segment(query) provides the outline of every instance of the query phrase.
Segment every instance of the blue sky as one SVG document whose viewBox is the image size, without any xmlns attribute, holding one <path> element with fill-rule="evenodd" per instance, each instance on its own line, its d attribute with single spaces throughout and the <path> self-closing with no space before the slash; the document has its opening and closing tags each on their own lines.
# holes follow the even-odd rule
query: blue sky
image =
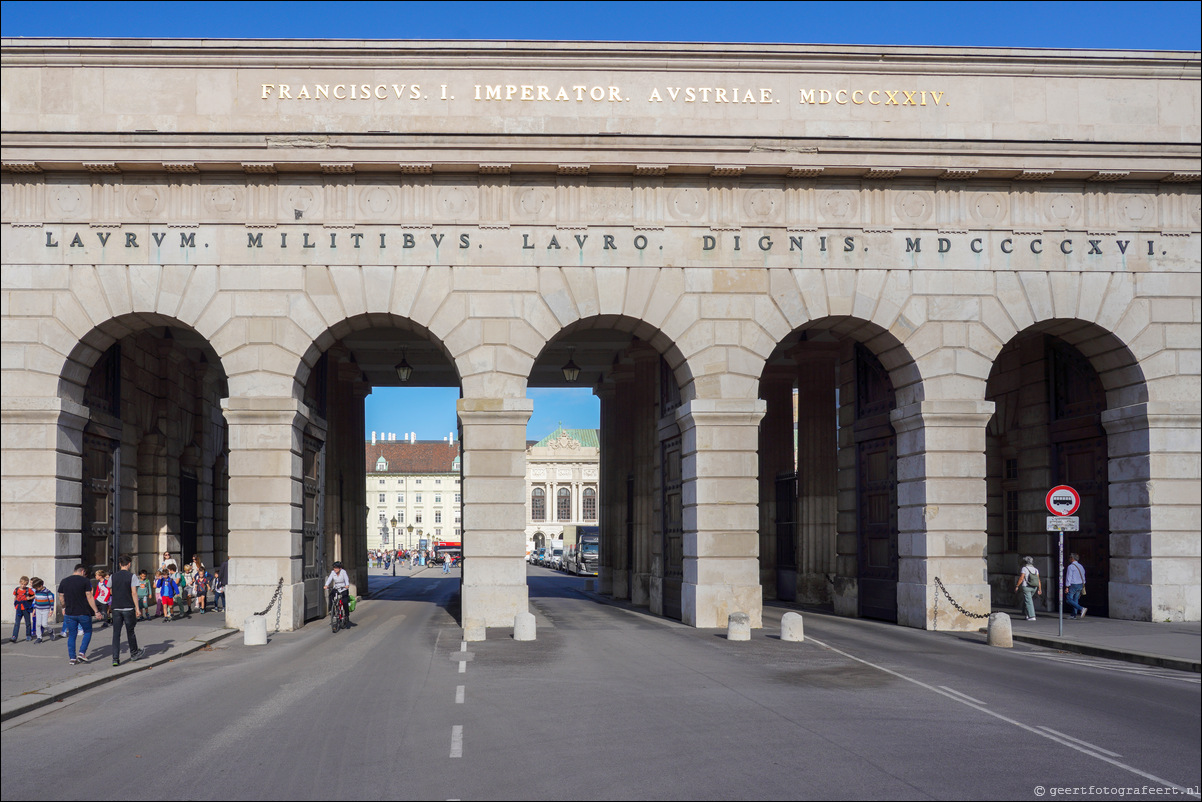
<svg viewBox="0 0 1202 802">
<path fill-rule="evenodd" d="M 1202 50 L 1202 3 L 1196 2 L 716 2 L 442 2 L 316 2 L 300 3 L 238 2 L 0 2 L 0 33 L 5 37 L 85 37 L 562 40 L 760 42 L 835 44 L 1177 50 Z M 366 401 L 367 432 L 416 432 L 419 439 L 441 439 L 456 429 L 455 403 L 458 391 L 436 388 L 378 388 Z M 560 423 L 569 428 L 598 427 L 599 407 L 589 389 L 530 390 L 536 406 L 527 431 L 529 439 L 541 438 Z"/>
</svg>

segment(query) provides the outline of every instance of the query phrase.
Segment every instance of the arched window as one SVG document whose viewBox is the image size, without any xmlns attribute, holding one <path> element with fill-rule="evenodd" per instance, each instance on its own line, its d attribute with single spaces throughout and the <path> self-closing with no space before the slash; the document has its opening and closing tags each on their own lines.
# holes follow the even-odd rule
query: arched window
<svg viewBox="0 0 1202 802">
<path fill-rule="evenodd" d="M 593 488 L 586 488 L 583 492 L 582 503 L 583 507 L 582 514 L 583 519 L 587 521 L 595 521 L 597 518 L 597 507 L 596 490 Z"/>
<path fill-rule="evenodd" d="M 545 521 L 546 517 L 545 500 L 545 491 L 541 488 L 533 488 L 531 495 L 531 521 Z"/>
<path fill-rule="evenodd" d="M 557 521 L 571 521 L 571 491 L 567 488 L 559 488 L 557 495 Z"/>
</svg>

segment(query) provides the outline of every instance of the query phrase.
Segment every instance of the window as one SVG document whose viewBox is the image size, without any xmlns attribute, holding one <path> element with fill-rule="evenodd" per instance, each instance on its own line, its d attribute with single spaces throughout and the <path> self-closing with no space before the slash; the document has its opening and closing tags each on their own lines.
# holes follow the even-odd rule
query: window
<svg viewBox="0 0 1202 802">
<path fill-rule="evenodd" d="M 380 492 L 378 500 L 378 503 L 385 503 L 386 499 L 386 494 Z"/>
<path fill-rule="evenodd" d="M 435 484 L 438 485 L 442 484 L 441 483 L 441 479 L 440 478 L 436 478 L 435 480 Z"/>
<path fill-rule="evenodd" d="M 462 503 L 461 494 L 462 493 L 455 493 L 454 500 L 455 503 L 458 504 Z"/>
<path fill-rule="evenodd" d="M 442 499 L 441 494 L 435 494 L 434 501 L 435 504 L 440 504 L 442 503 Z"/>
<path fill-rule="evenodd" d="M 380 511 L 379 516 L 380 523 L 383 524 L 387 519 L 386 513 L 384 511 Z"/>
<path fill-rule="evenodd" d="M 382 456 L 377 460 L 376 467 L 376 472 L 383 472 L 388 470 L 388 463 L 386 459 Z"/>
<path fill-rule="evenodd" d="M 404 510 L 397 510 L 395 516 L 399 525 L 404 523 Z"/>
<path fill-rule="evenodd" d="M 436 528 L 435 531 L 435 538 L 440 540 L 442 536 L 442 532 L 441 528 Z"/>
<path fill-rule="evenodd" d="M 583 504 L 582 516 L 584 520 L 592 521 L 597 519 L 597 506 L 596 491 L 593 487 L 584 489 L 582 498 Z"/>
<path fill-rule="evenodd" d="M 415 519 L 414 523 L 421 524 L 423 520 L 421 511 L 417 511 L 415 514 Z"/>
<path fill-rule="evenodd" d="M 420 504 L 422 503 L 422 495 L 419 493 L 415 495 L 415 503 Z"/>
<path fill-rule="evenodd" d="M 438 524 L 442 522 L 442 515 L 441 510 L 436 510 L 435 513 L 434 523 Z"/>
<path fill-rule="evenodd" d="M 386 480 L 382 478 L 378 480 L 378 484 L 380 485 L 384 485 L 386 481 Z"/>
<path fill-rule="evenodd" d="M 540 522 L 545 520 L 545 491 L 541 488 L 534 488 L 531 495 L 531 520 Z"/>
<path fill-rule="evenodd" d="M 421 478 L 417 478 L 416 480 L 415 478 L 415 484 L 419 484 L 418 485 L 422 484 L 422 480 Z"/>
<path fill-rule="evenodd" d="M 399 504 L 403 504 L 404 502 L 404 494 L 402 493 L 398 493 L 397 498 L 397 503 Z"/>
<path fill-rule="evenodd" d="M 455 535 L 458 539 L 462 537 L 462 531 L 460 528 L 456 528 L 455 531 Z"/>
<path fill-rule="evenodd" d="M 571 521 L 571 491 L 567 488 L 560 488 L 557 493 L 557 521 Z"/>
</svg>

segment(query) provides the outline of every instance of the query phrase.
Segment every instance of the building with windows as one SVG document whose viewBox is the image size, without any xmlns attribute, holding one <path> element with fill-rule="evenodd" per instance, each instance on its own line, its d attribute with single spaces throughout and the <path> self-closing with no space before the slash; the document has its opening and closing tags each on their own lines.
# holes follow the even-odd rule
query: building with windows
<svg viewBox="0 0 1202 802">
<path fill-rule="evenodd" d="M 527 516 L 527 549 L 544 546 L 548 541 L 561 539 L 565 525 L 598 525 L 598 515 L 600 454 L 599 431 L 595 429 L 564 429 L 562 425 L 545 437 L 532 443 L 526 450 Z"/>
<path fill-rule="evenodd" d="M 459 444 L 448 439 L 441 441 L 421 441 L 406 436 L 399 441 L 393 433 L 378 439 L 373 431 L 371 440 L 365 443 L 367 542 L 369 549 L 402 549 L 425 548 L 438 541 L 459 541 L 462 536 L 462 495 Z"/>
</svg>

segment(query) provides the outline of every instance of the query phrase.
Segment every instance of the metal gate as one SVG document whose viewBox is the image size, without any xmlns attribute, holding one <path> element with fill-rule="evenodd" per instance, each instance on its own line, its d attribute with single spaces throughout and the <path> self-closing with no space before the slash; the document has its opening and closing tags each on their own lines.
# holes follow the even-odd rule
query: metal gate
<svg viewBox="0 0 1202 802">
<path fill-rule="evenodd" d="M 778 599 L 792 601 L 796 600 L 797 586 L 797 550 L 796 545 L 797 491 L 797 475 L 794 471 L 778 476 L 775 483 L 776 586 Z"/>
<path fill-rule="evenodd" d="M 896 440 L 889 417 L 895 401 L 889 376 L 874 354 L 862 345 L 856 344 L 856 420 L 854 430 L 856 449 L 857 552 L 859 611 L 860 616 L 896 622 L 898 617 L 897 587 L 898 583 L 898 528 L 896 474 Z"/>
<path fill-rule="evenodd" d="M 663 560 L 664 566 L 662 607 L 664 616 L 680 620 L 682 615 L 683 553 L 682 478 L 681 463 L 682 438 L 678 436 L 661 442 L 663 546 Z"/>
<path fill-rule="evenodd" d="M 83 440 L 83 478 L 80 562 L 89 567 L 89 574 L 97 567 L 115 565 L 114 553 L 119 544 L 119 481 L 120 441 L 98 434 L 85 432 Z"/>
<path fill-rule="evenodd" d="M 325 600 L 323 590 L 324 576 L 326 572 L 325 558 L 324 509 L 325 443 L 309 435 L 304 436 L 303 473 L 303 573 L 306 621 L 325 615 Z"/>
</svg>

